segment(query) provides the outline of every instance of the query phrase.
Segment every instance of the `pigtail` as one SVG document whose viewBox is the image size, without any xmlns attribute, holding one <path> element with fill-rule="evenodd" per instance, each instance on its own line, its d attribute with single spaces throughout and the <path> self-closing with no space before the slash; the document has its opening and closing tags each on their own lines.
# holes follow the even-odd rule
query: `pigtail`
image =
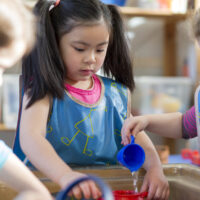
<svg viewBox="0 0 200 200">
<path fill-rule="evenodd" d="M 111 37 L 110 39 L 106 57 L 104 63 L 104 67 L 103 67 L 105 74 L 109 76 L 110 75 L 114 77 L 116 81 L 117 81 L 125 85 L 132 91 L 134 90 L 135 84 L 133 78 L 133 73 L 131 60 L 127 43 L 127 40 L 124 33 L 125 33 L 123 25 L 123 22 L 119 13 L 115 5 L 108 5 L 108 7 L 110 11 L 112 19 L 111 22 L 112 23 L 111 28 Z"/>
<path fill-rule="evenodd" d="M 31 106 L 34 102 L 45 97 L 47 94 L 59 98 L 63 98 L 64 92 L 64 88 L 63 84 L 65 73 L 65 68 L 61 59 L 59 51 L 54 29 L 52 25 L 51 20 L 50 13 L 54 11 L 55 8 L 50 11 L 50 7 L 56 2 L 54 1 L 40 0 L 36 5 L 34 11 L 38 20 L 38 25 L 36 46 L 29 56 L 24 59 L 22 67 L 22 71 L 25 91 L 28 95 L 30 100 L 27 107 Z"/>
</svg>

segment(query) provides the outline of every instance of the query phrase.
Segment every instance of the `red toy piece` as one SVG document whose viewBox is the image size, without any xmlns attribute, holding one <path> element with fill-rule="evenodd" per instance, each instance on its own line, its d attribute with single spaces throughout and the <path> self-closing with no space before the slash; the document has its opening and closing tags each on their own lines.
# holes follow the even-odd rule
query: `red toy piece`
<svg viewBox="0 0 200 200">
<path fill-rule="evenodd" d="M 191 157 L 192 157 L 191 160 L 192 160 L 192 164 L 194 164 L 200 166 L 200 155 L 198 151 L 196 149 L 194 152 L 193 150 Z"/>
<path fill-rule="evenodd" d="M 183 159 L 191 159 L 192 157 L 192 150 L 190 149 L 182 149 L 181 151 L 181 155 Z"/>
</svg>

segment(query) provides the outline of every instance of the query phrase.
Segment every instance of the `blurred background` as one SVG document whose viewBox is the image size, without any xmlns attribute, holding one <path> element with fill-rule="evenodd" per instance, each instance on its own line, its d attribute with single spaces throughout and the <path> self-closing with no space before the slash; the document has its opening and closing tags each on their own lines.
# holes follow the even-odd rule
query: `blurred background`
<svg viewBox="0 0 200 200">
<path fill-rule="evenodd" d="M 178 111 L 183 113 L 194 104 L 194 93 L 195 89 L 199 83 L 200 69 L 200 51 L 192 32 L 191 17 L 194 12 L 200 5 L 200 0 L 108 0 L 101 0 L 106 3 L 112 3 L 118 5 L 121 13 L 125 22 L 126 33 L 131 51 L 133 67 L 136 84 L 136 88 L 132 96 L 132 111 L 133 115 L 152 113 L 176 112 Z M 18 84 L 21 71 L 21 61 L 15 67 L 10 69 L 5 72 L 3 85 L 0 90 L 0 138 L 4 140 L 11 147 L 15 136 L 15 131 L 17 122 L 19 103 L 19 89 Z M 150 137 L 155 145 L 167 145 L 171 154 L 179 154 L 183 148 L 197 149 L 197 139 L 193 139 L 188 141 L 182 139 L 176 140 L 161 137 L 148 133 Z M 35 0 L 23 0 L 32 10 Z"/>
</svg>

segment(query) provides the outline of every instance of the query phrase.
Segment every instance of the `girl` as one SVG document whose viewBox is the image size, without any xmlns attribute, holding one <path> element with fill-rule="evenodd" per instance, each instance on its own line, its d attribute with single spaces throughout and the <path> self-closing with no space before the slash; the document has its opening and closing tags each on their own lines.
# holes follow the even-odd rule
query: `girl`
<svg viewBox="0 0 200 200">
<path fill-rule="evenodd" d="M 1 0 L 0 3 L 0 67 L 0 86 L 2 83 L 2 76 L 4 69 L 9 68 L 14 64 L 32 47 L 34 39 L 34 25 L 33 21 L 34 19 L 32 15 L 24 6 L 19 0 L 14 0 L 10 1 L 6 0 Z M 30 200 L 33 198 L 23 198 L 25 193 L 30 193 L 34 195 L 35 199 L 44 199 L 48 200 L 52 199 L 51 195 L 41 182 L 37 179 L 25 165 L 21 162 L 7 145 L 0 139 L 0 180 L 14 189 L 19 192 L 17 199 L 20 200 Z M 0 198 L 3 198 L 2 195 Z"/>
<path fill-rule="evenodd" d="M 102 4 L 99 0 L 70 0 L 52 1 L 40 0 L 36 5 L 35 10 L 39 21 L 37 45 L 34 50 L 23 62 L 23 81 L 25 94 L 23 100 L 20 129 L 20 145 L 31 163 L 63 188 L 77 177 L 85 176 L 73 170 L 70 166 L 77 165 L 96 165 L 117 164 L 116 155 L 121 146 L 121 140 L 120 131 L 124 120 L 130 113 L 130 95 L 128 91 L 133 90 L 134 85 L 131 62 L 129 55 L 121 18 L 115 6 Z M 152 144 L 145 134 L 141 132 L 135 140 L 145 148 L 147 159 L 143 167 L 147 170 L 142 189 L 150 191 L 148 198 L 168 199 L 169 193 L 168 184 L 163 174 L 159 159 Z M 101 195 L 94 183 L 89 180 L 78 185 L 71 192 L 77 198 L 81 198 L 81 192 L 85 198 L 97 198 Z M 94 75 L 102 67 L 106 74 L 111 76 L 114 80 Z"/>
<path fill-rule="evenodd" d="M 198 91 L 200 90 L 200 87 L 198 87 L 196 92 L 195 101 L 195 106 L 192 106 L 187 112 L 183 114 L 178 112 L 174 113 L 159 114 L 147 115 L 135 117 L 131 117 L 128 119 L 126 119 L 121 132 L 122 134 L 122 144 L 125 145 L 129 143 L 131 134 L 136 136 L 140 131 L 146 130 L 153 133 L 157 134 L 161 136 L 172 138 L 183 138 L 187 139 L 196 137 L 199 129 L 200 131 L 200 123 L 199 118 L 200 106 L 198 102 L 200 102 Z M 193 29 L 194 35 L 199 44 L 200 34 L 200 8 L 195 13 L 192 20 Z"/>
</svg>

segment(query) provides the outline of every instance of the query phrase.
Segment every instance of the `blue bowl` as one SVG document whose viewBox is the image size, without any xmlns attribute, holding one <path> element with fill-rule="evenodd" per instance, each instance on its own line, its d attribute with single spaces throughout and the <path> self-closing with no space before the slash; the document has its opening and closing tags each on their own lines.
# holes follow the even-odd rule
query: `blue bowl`
<svg viewBox="0 0 200 200">
<path fill-rule="evenodd" d="M 126 2 L 126 0 L 101 0 L 103 3 L 108 4 L 114 4 L 120 6 L 124 6 Z"/>
</svg>

